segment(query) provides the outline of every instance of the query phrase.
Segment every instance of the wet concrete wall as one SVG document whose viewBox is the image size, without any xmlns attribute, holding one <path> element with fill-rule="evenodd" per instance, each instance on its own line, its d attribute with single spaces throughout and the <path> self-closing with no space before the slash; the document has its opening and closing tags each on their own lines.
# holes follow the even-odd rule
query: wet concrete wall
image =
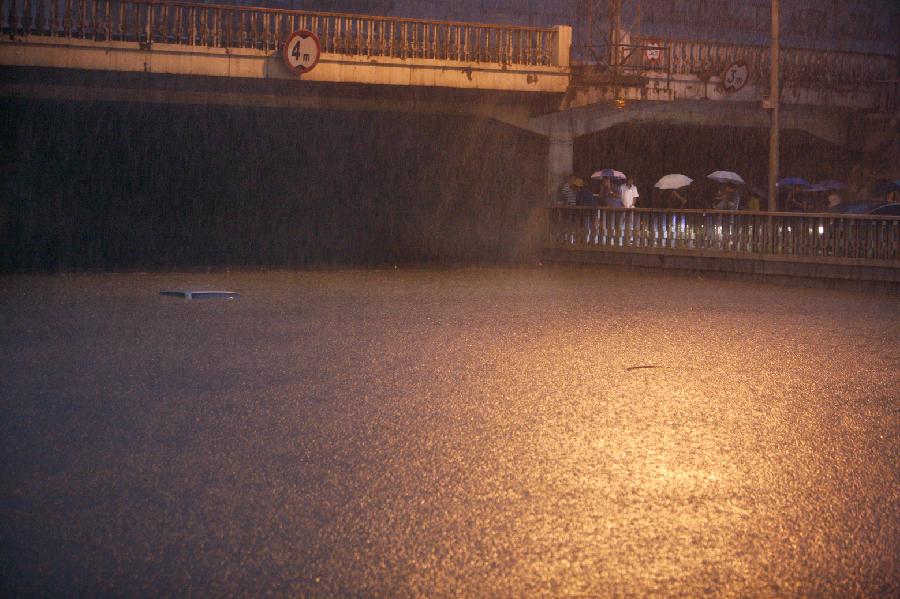
<svg viewBox="0 0 900 599">
<path fill-rule="evenodd" d="M 5 240 L 0 251 L 4 270 L 56 270 L 353 264 L 403 262 L 514 261 L 532 208 L 542 201 L 547 142 L 542 138 L 493 122 L 478 119 L 413 115 L 144 105 L 4 101 L 2 105 L 3 177 L 0 204 L 0 229 Z"/>
</svg>

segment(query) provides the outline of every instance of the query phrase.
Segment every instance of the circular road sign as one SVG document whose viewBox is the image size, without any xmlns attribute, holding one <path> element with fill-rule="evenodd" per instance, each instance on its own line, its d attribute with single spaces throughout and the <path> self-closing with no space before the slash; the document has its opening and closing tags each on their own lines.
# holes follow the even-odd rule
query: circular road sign
<svg viewBox="0 0 900 599">
<path fill-rule="evenodd" d="M 307 30 L 300 30 L 291 34 L 284 46 L 283 53 L 283 58 L 285 63 L 290 70 L 297 74 L 302 74 L 310 71 L 315 67 L 319 60 L 321 51 L 318 37 L 314 33 Z"/>
<path fill-rule="evenodd" d="M 648 62 L 654 64 L 658 64 L 662 57 L 662 52 L 661 43 L 656 40 L 647 40 L 645 44 L 645 56 Z"/>
<path fill-rule="evenodd" d="M 723 88 L 728 93 L 733 93 L 738 91 L 744 87 L 749 78 L 749 67 L 746 62 L 739 60 L 729 65 L 724 74 L 722 81 Z"/>
</svg>

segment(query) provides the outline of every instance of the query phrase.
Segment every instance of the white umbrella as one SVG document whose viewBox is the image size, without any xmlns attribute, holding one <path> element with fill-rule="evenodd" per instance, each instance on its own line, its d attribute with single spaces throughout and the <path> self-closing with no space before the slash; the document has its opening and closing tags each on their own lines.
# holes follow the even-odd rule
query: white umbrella
<svg viewBox="0 0 900 599">
<path fill-rule="evenodd" d="M 745 182 L 738 174 L 728 171 L 715 171 L 706 177 L 720 183 L 729 183 L 744 184 Z"/>
<path fill-rule="evenodd" d="M 693 180 L 685 175 L 679 174 L 670 174 L 662 177 L 654 186 L 655 187 L 664 190 L 679 189 L 691 184 Z"/>
<path fill-rule="evenodd" d="M 606 178 L 619 179 L 623 181 L 627 179 L 626 175 L 620 171 L 613 169 L 602 169 L 592 174 L 591 179 L 599 179 Z"/>
</svg>

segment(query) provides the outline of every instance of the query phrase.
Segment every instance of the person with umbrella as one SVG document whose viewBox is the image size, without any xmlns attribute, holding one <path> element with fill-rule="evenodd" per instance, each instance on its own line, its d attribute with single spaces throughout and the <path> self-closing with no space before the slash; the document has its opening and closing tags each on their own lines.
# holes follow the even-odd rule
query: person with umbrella
<svg viewBox="0 0 900 599">
<path fill-rule="evenodd" d="M 785 207 L 786 211 L 807 211 L 809 207 L 807 200 L 802 194 L 803 188 L 809 184 L 806 180 L 796 177 L 788 177 L 777 182 L 777 187 L 782 188 L 787 187 L 788 191 L 785 203 Z"/>
<path fill-rule="evenodd" d="M 621 203 L 617 196 L 615 187 L 611 178 L 607 177 L 602 177 L 599 192 L 599 206 L 616 207 L 620 207 Z"/>
<path fill-rule="evenodd" d="M 842 199 L 840 195 L 837 190 L 832 190 L 828 193 L 827 200 L 827 209 L 835 211 L 839 210 L 842 203 Z"/>
<path fill-rule="evenodd" d="M 715 171 L 706 177 L 722 184 L 716 196 L 717 203 L 712 207 L 721 210 L 740 210 L 741 198 L 737 188 L 737 184 L 744 184 L 745 182 L 740 176 L 733 172 L 727 171 Z"/>
<path fill-rule="evenodd" d="M 882 180 L 877 183 L 874 190 L 874 195 L 883 197 L 885 203 L 891 203 L 896 202 L 897 195 L 900 190 L 900 179 L 895 180 Z"/>
<path fill-rule="evenodd" d="M 740 208 L 741 197 L 737 189 L 736 185 L 730 182 L 725 182 L 716 197 L 719 201 L 714 206 L 715 209 L 722 210 L 739 210 Z"/>
<path fill-rule="evenodd" d="M 846 189 L 846 185 L 839 181 L 831 179 L 827 180 L 821 181 L 816 185 L 827 193 L 826 199 L 827 203 L 826 210 L 839 210 L 839 207 L 843 200 L 842 199 L 841 192 Z"/>
<path fill-rule="evenodd" d="M 603 169 L 594 173 L 591 178 L 594 180 L 600 180 L 599 201 L 600 206 L 615 207 L 622 207 L 622 203 L 618 193 L 618 186 L 613 183 L 619 183 L 626 180 L 626 176 L 620 171 L 613 169 Z"/>
<path fill-rule="evenodd" d="M 678 174 L 670 174 L 664 176 L 653 186 L 663 194 L 662 208 L 683 208 L 687 207 L 688 201 L 687 197 L 681 193 L 681 190 L 691 184 L 693 180 L 684 175 Z"/>
</svg>

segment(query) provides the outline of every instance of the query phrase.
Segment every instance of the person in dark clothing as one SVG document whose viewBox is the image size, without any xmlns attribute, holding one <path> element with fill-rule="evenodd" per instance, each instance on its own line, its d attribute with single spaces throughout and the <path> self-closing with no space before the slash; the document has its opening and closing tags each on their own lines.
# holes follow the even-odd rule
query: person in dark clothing
<svg viewBox="0 0 900 599">
<path fill-rule="evenodd" d="M 579 227 L 583 232 L 582 243 L 591 243 L 594 237 L 594 224 L 596 220 L 596 210 L 579 211 L 577 217 L 580 221 Z M 576 191 L 576 206 L 592 208 L 597 208 L 598 204 L 596 199 L 582 179 L 577 179 L 574 183 Z"/>
<path fill-rule="evenodd" d="M 599 194 L 599 205 L 609 207 L 622 207 L 622 204 L 612 180 L 610 177 L 603 177 Z"/>
<path fill-rule="evenodd" d="M 688 198 L 676 189 L 667 190 L 667 198 L 665 207 L 672 209 L 682 209 L 688 207 Z"/>
<path fill-rule="evenodd" d="M 576 205 L 580 206 L 597 207 L 597 200 L 588 187 L 587 187 L 582 179 L 576 179 L 574 185 L 576 192 Z"/>
</svg>

